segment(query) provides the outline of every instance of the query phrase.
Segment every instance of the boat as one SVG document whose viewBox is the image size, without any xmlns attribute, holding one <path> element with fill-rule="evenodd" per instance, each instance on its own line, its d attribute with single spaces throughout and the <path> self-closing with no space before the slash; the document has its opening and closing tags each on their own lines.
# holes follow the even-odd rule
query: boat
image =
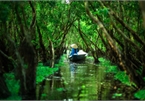
<svg viewBox="0 0 145 101">
<path fill-rule="evenodd" d="M 81 54 L 77 55 L 79 54 L 75 54 L 71 56 L 70 55 L 69 60 L 75 62 L 80 61 L 84 61 L 86 57 L 86 54 Z"/>
<path fill-rule="evenodd" d="M 80 61 L 84 61 L 86 58 L 88 54 L 89 53 L 87 53 L 82 50 L 81 49 L 78 53 L 73 55 L 69 57 L 69 60 L 75 62 Z"/>
</svg>

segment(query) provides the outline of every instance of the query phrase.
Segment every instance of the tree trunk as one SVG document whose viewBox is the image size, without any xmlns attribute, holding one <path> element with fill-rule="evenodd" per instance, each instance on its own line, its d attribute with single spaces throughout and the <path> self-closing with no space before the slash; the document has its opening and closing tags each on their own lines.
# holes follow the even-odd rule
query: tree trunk
<svg viewBox="0 0 145 101">
<path fill-rule="evenodd" d="M 143 20 L 144 30 L 145 28 L 145 1 L 139 1 L 139 4 L 141 9 Z M 143 65 L 142 76 L 145 77 L 145 63 L 143 63 Z M 143 47 L 143 51 L 145 51 L 145 44 Z M 143 61 L 145 61 L 145 58 L 143 56 Z"/>
<path fill-rule="evenodd" d="M 55 59 L 55 53 L 53 43 L 50 38 L 48 38 L 50 45 L 51 52 L 51 56 L 50 67 L 54 68 L 52 67 L 54 67 Z"/>
<path fill-rule="evenodd" d="M 47 62 L 47 56 L 45 47 L 43 43 L 42 36 L 41 31 L 40 33 L 40 29 L 37 23 L 37 30 L 39 37 L 39 43 L 42 50 L 42 62 L 45 63 Z"/>
<path fill-rule="evenodd" d="M 15 8 L 17 19 L 19 23 L 21 35 L 23 36 L 23 40 L 21 40 L 19 50 L 17 51 L 16 52 L 19 63 L 17 64 L 19 64 L 18 71 L 20 82 L 20 95 L 21 95 L 23 100 L 35 100 L 36 98 L 36 72 L 37 60 L 36 49 L 35 51 L 34 47 L 31 42 L 32 38 L 35 37 L 34 28 L 35 30 L 34 24 L 35 20 L 34 22 L 35 17 L 34 19 L 35 16 L 33 16 L 32 23 L 30 26 L 30 30 L 26 29 L 28 27 L 25 28 L 23 23 L 22 22 L 21 16 L 20 16 L 18 12 L 18 8 L 24 9 L 23 8 L 20 4 L 19 6 L 16 2 Z M 26 23 L 25 19 L 22 20 L 24 20 L 23 22 Z"/>
<path fill-rule="evenodd" d="M 123 59 L 122 58 L 122 54 L 118 47 L 115 45 L 115 43 L 107 31 L 102 23 L 102 21 L 101 23 L 97 16 L 95 17 L 91 14 L 89 9 L 88 6 L 88 2 L 85 2 L 85 6 L 86 12 L 91 19 L 96 23 L 97 23 L 100 28 L 103 32 L 102 35 L 103 33 L 103 35 L 107 40 L 109 44 L 112 49 L 116 54 L 118 58 L 119 62 L 119 65 L 125 70 L 126 70 Z"/>
</svg>

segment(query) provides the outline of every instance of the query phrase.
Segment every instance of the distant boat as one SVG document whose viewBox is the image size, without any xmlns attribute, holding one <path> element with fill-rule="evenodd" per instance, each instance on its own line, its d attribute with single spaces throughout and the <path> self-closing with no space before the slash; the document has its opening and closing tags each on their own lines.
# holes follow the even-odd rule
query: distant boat
<svg viewBox="0 0 145 101">
<path fill-rule="evenodd" d="M 82 54 L 80 55 L 71 55 L 73 56 L 69 57 L 70 61 L 75 61 L 73 62 L 85 60 L 86 56 L 86 54 Z"/>
<path fill-rule="evenodd" d="M 81 49 L 78 53 L 73 55 L 69 57 L 69 60 L 75 62 L 79 61 L 83 61 L 87 58 L 86 57 L 88 54 L 82 50 Z"/>
</svg>

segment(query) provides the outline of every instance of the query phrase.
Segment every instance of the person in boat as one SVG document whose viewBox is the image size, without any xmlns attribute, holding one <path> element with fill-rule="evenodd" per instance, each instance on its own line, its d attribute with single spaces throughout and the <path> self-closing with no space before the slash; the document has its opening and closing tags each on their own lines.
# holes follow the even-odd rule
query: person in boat
<svg viewBox="0 0 145 101">
<path fill-rule="evenodd" d="M 76 44 L 72 44 L 71 47 L 72 48 L 69 56 L 71 57 L 72 56 L 75 54 L 77 54 L 79 50 L 78 51 L 78 46 Z"/>
</svg>

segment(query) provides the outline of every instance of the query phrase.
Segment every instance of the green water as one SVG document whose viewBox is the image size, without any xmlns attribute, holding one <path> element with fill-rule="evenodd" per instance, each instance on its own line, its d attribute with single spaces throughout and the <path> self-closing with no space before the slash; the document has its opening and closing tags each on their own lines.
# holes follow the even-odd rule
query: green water
<svg viewBox="0 0 145 101">
<path fill-rule="evenodd" d="M 95 100 L 107 100 L 109 96 L 109 93 L 111 84 L 111 80 L 107 80 L 103 79 L 106 77 L 105 71 L 105 67 L 97 66 L 89 62 L 86 62 L 82 64 L 76 64 L 77 66 L 77 68 L 75 72 L 70 71 L 70 67 L 69 62 L 65 61 L 64 65 L 60 68 L 62 77 L 54 76 L 53 75 L 52 79 L 46 79 L 45 84 L 43 91 L 43 93 L 41 96 L 41 100 L 65 100 L 63 101 L 70 100 L 78 100 L 82 101 Z M 38 85 L 37 88 L 38 91 L 36 92 L 39 92 L 39 89 L 40 85 Z M 37 96 L 38 98 L 38 93 Z"/>
<path fill-rule="evenodd" d="M 70 66 L 71 66 L 66 58 L 65 54 L 60 60 L 60 63 L 55 65 L 57 67 L 56 68 L 52 68 L 46 67 L 41 64 L 38 65 L 37 72 L 36 84 L 37 84 L 36 88 L 36 92 L 37 100 L 58 100 L 69 101 L 78 100 L 82 101 L 99 100 L 135 100 L 137 99 L 144 100 L 145 98 L 144 94 L 145 90 L 141 89 L 137 91 L 135 88 L 135 84 L 129 80 L 128 76 L 123 71 L 119 71 L 119 70 L 116 65 L 111 64 L 110 61 L 106 60 L 103 58 L 99 58 L 100 63 L 94 65 L 93 62 L 92 58 L 87 58 L 85 62 L 83 63 L 76 64 L 77 68 L 75 72 L 70 71 Z M 18 94 L 19 84 L 17 81 L 13 80 L 14 78 L 14 74 L 8 73 L 10 74 L 5 74 L 6 81 L 10 91 L 12 92 L 12 96 L 11 96 L 6 100 L 15 99 L 21 99 L 21 98 Z M 58 70 L 57 66 L 58 67 L 60 67 L 60 74 L 55 72 L 59 71 Z M 15 89 L 12 89 L 15 84 Z M 49 74 L 49 79 L 48 77 Z"/>
</svg>

